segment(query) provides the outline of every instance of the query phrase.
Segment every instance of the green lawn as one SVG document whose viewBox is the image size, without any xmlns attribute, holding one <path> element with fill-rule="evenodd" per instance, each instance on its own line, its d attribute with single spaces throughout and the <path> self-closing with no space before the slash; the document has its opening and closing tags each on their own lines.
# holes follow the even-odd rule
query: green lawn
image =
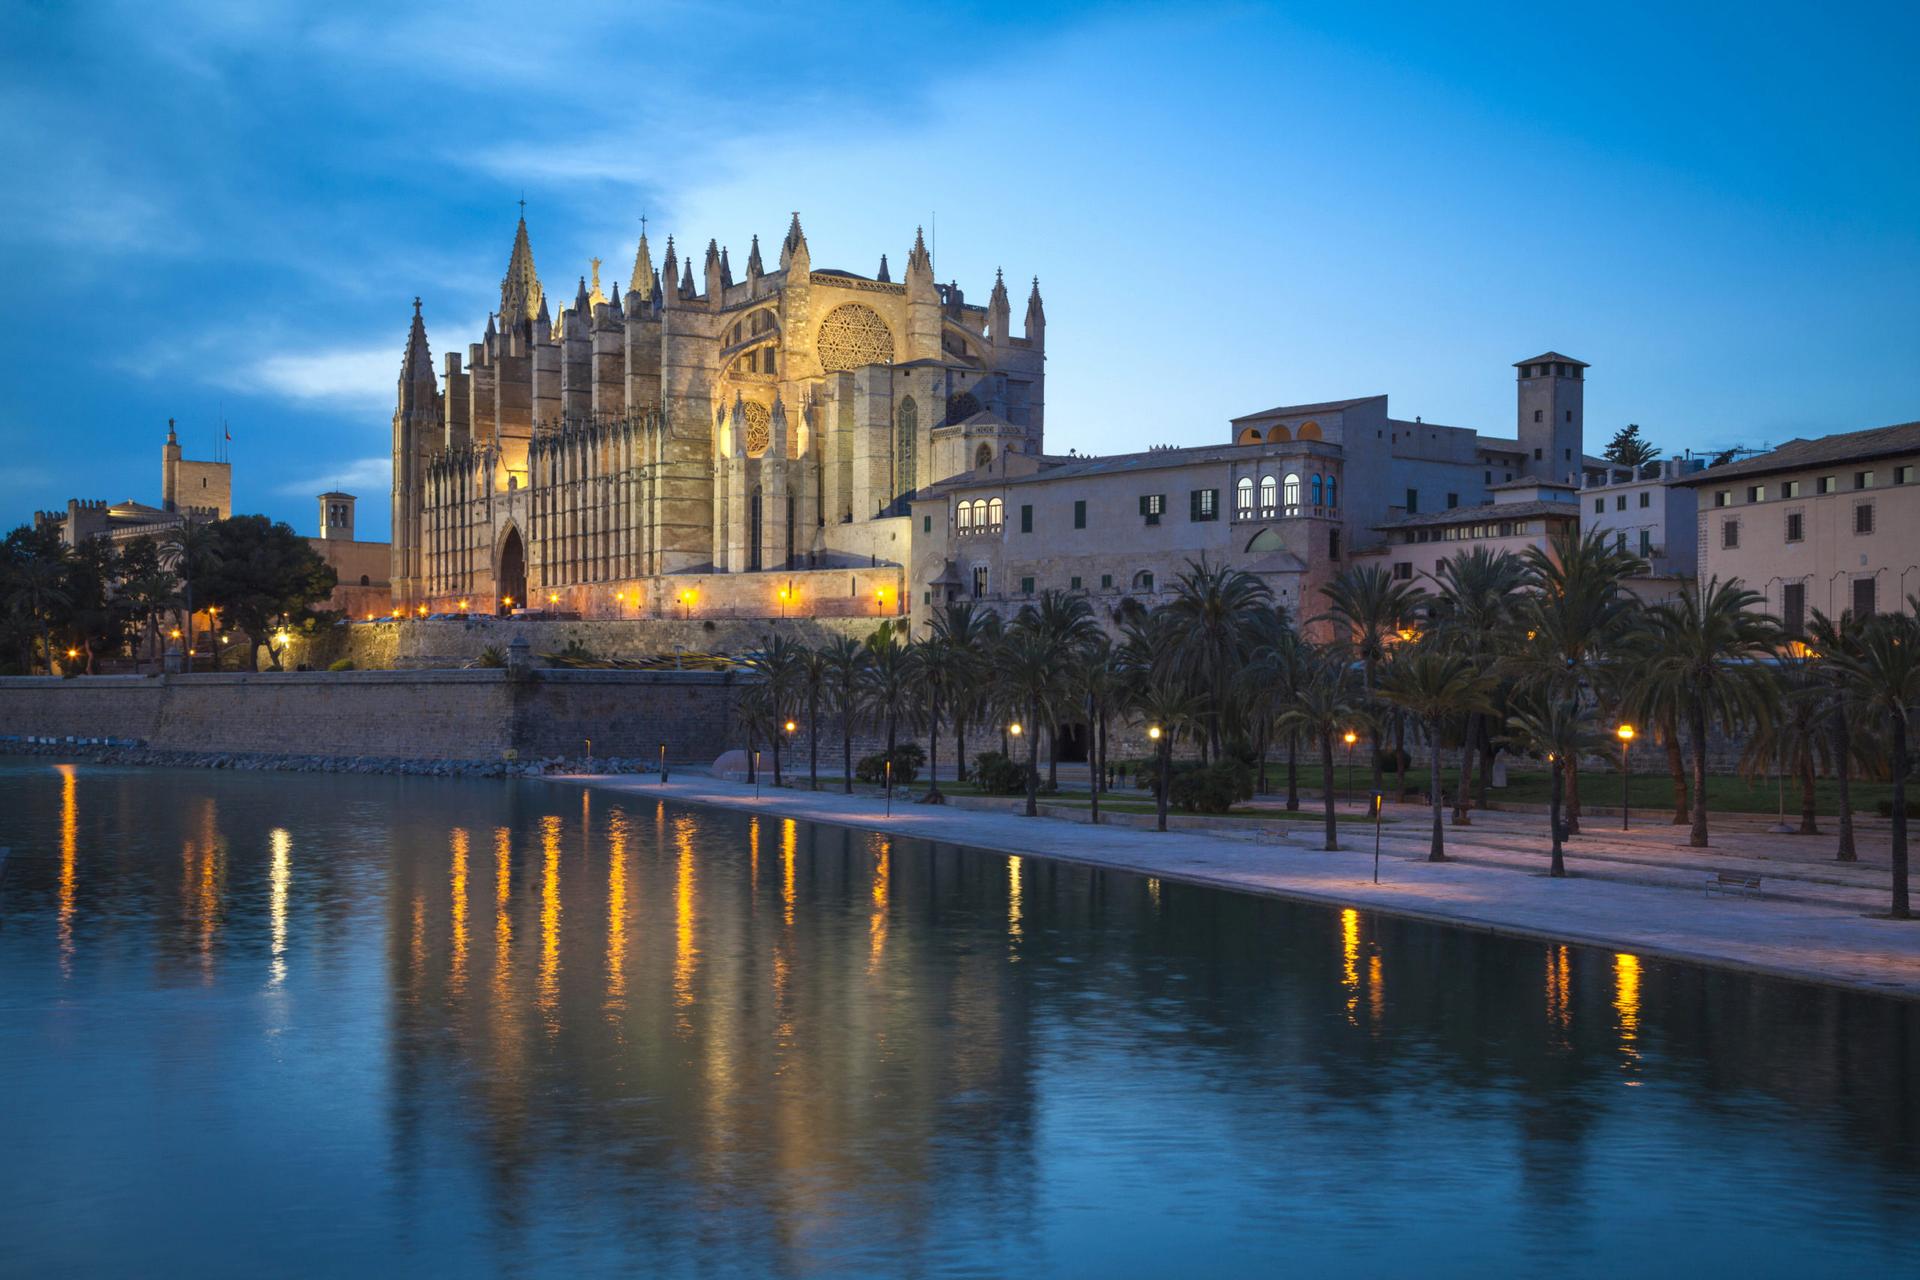
<svg viewBox="0 0 1920 1280">
<path fill-rule="evenodd" d="M 1752 785 L 1736 776 L 1709 775 L 1707 790 L 1709 810 L 1719 812 L 1774 813 L 1779 806 L 1779 788 L 1772 778 Z M 1549 775 L 1544 771 L 1509 771 L 1507 788 L 1489 790 L 1491 803 L 1546 804 L 1550 802 Z M 1630 784 L 1630 803 L 1635 810 L 1670 811 L 1673 801 L 1672 780 L 1666 775 L 1634 774 Z M 1615 807 L 1619 805 L 1621 781 L 1618 771 L 1600 772 L 1582 771 L 1579 782 L 1584 803 Z M 1855 780 L 1851 783 L 1851 801 L 1856 812 L 1872 812 L 1877 803 L 1890 797 L 1890 783 Z M 1822 817 L 1837 813 L 1838 785 L 1833 779 L 1816 779 L 1816 804 Z M 1786 811 L 1791 818 L 1800 812 L 1800 789 L 1797 780 L 1789 778 L 1786 785 Z M 1409 791 L 1424 793 L 1429 775 L 1427 768 L 1409 770 Z M 1371 781 L 1365 773 L 1355 769 L 1356 794 L 1364 796 Z M 1449 797 L 1458 780 L 1458 768 L 1445 768 L 1443 774 Z M 1383 780 L 1390 801 L 1395 792 L 1395 779 L 1387 774 Z M 1344 785 L 1344 772 L 1336 769 L 1336 786 Z"/>
</svg>

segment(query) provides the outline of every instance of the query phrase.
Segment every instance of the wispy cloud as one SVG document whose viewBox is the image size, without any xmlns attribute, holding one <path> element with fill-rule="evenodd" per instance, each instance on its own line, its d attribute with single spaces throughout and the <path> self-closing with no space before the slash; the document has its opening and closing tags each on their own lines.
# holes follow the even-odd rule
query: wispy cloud
<svg viewBox="0 0 1920 1280">
<path fill-rule="evenodd" d="M 377 346 L 342 347 L 305 352 L 282 352 L 268 356 L 217 381 L 236 390 L 279 397 L 302 404 L 359 409 L 378 408 L 391 403 L 399 359 L 389 343 Z"/>
<path fill-rule="evenodd" d="M 274 493 L 287 497 L 313 497 L 325 491 L 340 490 L 360 496 L 385 494 L 389 490 L 391 478 L 391 462 L 389 457 L 379 456 L 345 461 L 330 470 L 306 474 L 303 478 L 275 486 Z"/>
</svg>

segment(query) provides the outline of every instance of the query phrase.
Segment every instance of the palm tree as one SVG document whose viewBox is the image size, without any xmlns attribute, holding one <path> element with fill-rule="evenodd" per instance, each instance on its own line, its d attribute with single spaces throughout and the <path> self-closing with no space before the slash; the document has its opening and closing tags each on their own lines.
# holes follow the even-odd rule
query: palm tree
<svg viewBox="0 0 1920 1280">
<path fill-rule="evenodd" d="M 782 785 L 783 777 L 781 752 L 788 712 L 793 704 L 795 688 L 801 678 L 805 651 L 803 647 L 783 634 L 775 633 L 767 637 L 762 650 L 748 659 L 746 665 L 759 674 L 764 682 L 773 753 L 774 786 Z"/>
<path fill-rule="evenodd" d="M 1050 704 L 1058 692 L 1064 675 L 1066 654 L 1062 647 L 1024 612 L 1008 630 L 997 659 L 999 684 L 1010 704 L 1025 710 L 1028 755 L 1027 767 L 1025 816 L 1037 816 L 1038 768 L 1038 746 L 1037 729 L 1042 709 Z"/>
<path fill-rule="evenodd" d="M 1851 791 L 1852 770 L 1863 743 L 1870 743 L 1873 735 L 1856 731 L 1849 699 L 1851 693 L 1841 657 L 1856 652 L 1861 623 L 1849 610 L 1835 621 L 1815 608 L 1808 629 L 1808 640 L 1812 653 L 1814 670 L 1826 691 L 1824 703 L 1837 789 L 1838 827 L 1837 861 L 1857 862 Z"/>
<path fill-rule="evenodd" d="M 1774 652 L 1780 636 L 1777 621 L 1756 609 L 1763 598 L 1734 580 L 1713 579 L 1685 590 L 1677 599 L 1655 606 L 1649 613 L 1653 634 L 1647 655 L 1639 661 L 1640 680 L 1649 687 L 1647 696 L 1675 705 L 1687 728 L 1693 764 L 1691 847 L 1708 847 L 1706 780 L 1707 736 L 1712 725 L 1731 733 L 1765 717 L 1771 673 L 1764 660 Z"/>
<path fill-rule="evenodd" d="M 1909 905 L 1906 783 L 1911 767 L 1909 733 L 1911 717 L 1920 700 L 1920 625 L 1911 614 L 1875 615 L 1859 629 L 1854 645 L 1833 658 L 1853 704 L 1863 716 L 1885 722 L 1890 739 L 1892 843 L 1891 916 L 1896 919 L 1910 919 Z"/>
<path fill-rule="evenodd" d="M 837 636 L 824 649 L 822 656 L 828 672 L 828 683 L 835 706 L 840 714 L 843 742 L 843 787 L 846 794 L 853 793 L 852 731 L 854 720 L 860 709 L 861 697 L 870 663 L 870 653 L 865 645 L 846 636 Z"/>
<path fill-rule="evenodd" d="M 1604 682 L 1608 662 L 1630 633 L 1639 609 L 1638 601 L 1623 586 L 1625 579 L 1646 573 L 1646 562 L 1624 550 L 1604 529 L 1582 535 L 1569 526 L 1553 533 L 1546 548 L 1528 547 L 1522 555 L 1527 591 L 1521 598 L 1518 625 L 1526 638 L 1509 658 L 1509 669 L 1539 697 L 1582 699 Z M 1567 833 L 1578 834 L 1580 813 L 1577 758 L 1568 761 Z"/>
<path fill-rule="evenodd" d="M 1582 706 L 1578 700 L 1562 698 L 1519 704 L 1507 719 L 1508 737 L 1522 750 L 1546 761 L 1551 775 L 1550 802 L 1551 857 L 1550 876 L 1564 877 L 1562 805 L 1565 763 L 1602 746 L 1603 737 L 1595 725 L 1593 710 Z"/>
<path fill-rule="evenodd" d="M 1425 591 L 1408 581 L 1398 580 L 1379 565 L 1349 567 L 1322 589 L 1329 606 L 1322 618 L 1334 622 L 1343 641 L 1362 666 L 1364 701 L 1371 704 L 1379 670 L 1400 631 L 1411 625 L 1428 602 Z M 1381 720 L 1373 719 L 1373 790 L 1381 790 Z"/>
<path fill-rule="evenodd" d="M 1337 650 L 1308 652 L 1306 666 L 1307 676 L 1290 706 L 1279 716 L 1279 726 L 1293 738 L 1303 736 L 1320 747 L 1326 851 L 1338 851 L 1334 765 L 1334 743 L 1349 727 L 1367 722 L 1368 712 L 1353 690 L 1352 669 L 1343 654 Z"/>
<path fill-rule="evenodd" d="M 905 645 L 898 642 L 891 624 L 883 623 L 867 638 L 868 664 L 865 675 L 864 700 L 869 711 L 880 719 L 885 727 L 885 751 L 887 760 L 893 759 L 897 743 L 899 725 L 904 719 L 911 723 L 917 709 L 916 665 Z"/>
<path fill-rule="evenodd" d="M 936 634 L 927 639 L 911 643 L 908 647 L 911 664 L 925 700 L 925 715 L 929 738 L 928 769 L 928 790 L 922 798 L 925 803 L 945 803 L 938 784 L 938 743 L 941 718 L 956 683 L 961 677 L 956 673 L 945 641 Z"/>
<path fill-rule="evenodd" d="M 1517 555 L 1477 545 L 1440 561 L 1432 577 L 1440 593 L 1435 603 L 1437 637 L 1452 650 L 1470 659 L 1477 668 L 1489 665 L 1513 619 L 1513 600 L 1525 579 L 1525 567 Z M 1470 757 L 1475 747 L 1482 750 L 1482 776 L 1491 772 L 1490 735 L 1483 732 L 1485 713 L 1470 714 L 1462 741 L 1461 782 L 1455 796 L 1453 819 L 1456 825 L 1470 824 L 1468 774 Z"/>
<path fill-rule="evenodd" d="M 1098 825 L 1100 797 L 1103 789 L 1108 723 L 1116 702 L 1121 695 L 1123 679 L 1119 658 L 1110 640 L 1100 633 L 1080 649 L 1075 666 L 1076 686 L 1085 703 L 1088 728 L 1088 758 L 1090 777 L 1090 814 L 1092 823 Z"/>
<path fill-rule="evenodd" d="M 1267 769 L 1270 742 L 1282 712 L 1291 705 L 1305 679 L 1304 647 L 1283 604 L 1276 604 L 1259 612 L 1249 638 L 1250 652 L 1238 675 L 1234 695 L 1253 725 L 1258 765 L 1257 789 L 1263 793 L 1268 789 Z M 1288 753 L 1288 809 L 1298 810 L 1297 771 L 1298 733 L 1286 733 Z"/>
<path fill-rule="evenodd" d="M 1099 633 L 1098 624 L 1084 596 L 1049 588 L 1042 592 L 1036 603 L 1023 608 L 1015 622 L 1027 626 L 1049 642 L 1064 676 L 1069 655 Z M 1036 709 L 1044 714 L 1049 736 L 1050 766 L 1049 785 L 1058 787 L 1059 733 L 1063 709 L 1062 698 L 1069 691 L 1061 684 Z M 1037 741 L 1029 746 L 1037 750 Z"/>
<path fill-rule="evenodd" d="M 211 568 L 219 543 L 219 532 L 214 522 L 188 519 L 168 531 L 160 538 L 162 561 L 180 579 L 184 606 L 185 645 L 184 649 L 185 671 L 193 672 L 195 639 L 193 624 L 195 586 Z"/>
<path fill-rule="evenodd" d="M 806 707 L 809 745 L 809 790 L 818 791 L 819 715 L 822 698 L 828 691 L 832 673 L 823 650 L 802 647 L 797 668 L 796 687 L 798 698 Z"/>
<path fill-rule="evenodd" d="M 974 600 L 948 601 L 933 617 L 933 635 L 945 646 L 949 663 L 957 678 L 949 694 L 949 713 L 953 723 L 956 748 L 956 777 L 963 782 L 967 775 L 966 730 L 976 713 L 984 710 L 984 701 L 979 692 L 981 672 L 986 668 L 989 655 L 1001 631 L 998 615 L 979 607 Z"/>
<path fill-rule="evenodd" d="M 1443 790 L 1441 747 L 1444 728 L 1452 719 L 1490 710 L 1489 678 L 1475 670 L 1470 660 L 1457 653 L 1449 653 L 1430 642 L 1398 656 L 1381 687 L 1380 695 L 1418 720 L 1428 737 L 1430 752 L 1430 803 L 1432 811 L 1432 839 L 1429 862 L 1445 861 L 1441 798 Z"/>
<path fill-rule="evenodd" d="M 1818 835 L 1817 816 L 1816 773 L 1829 771 L 1834 764 L 1831 701 L 1833 689 L 1809 656 L 1782 653 L 1771 684 L 1769 713 L 1759 718 L 1748 735 L 1739 770 L 1750 781 L 1762 779 L 1775 768 L 1794 777 L 1799 783 L 1801 806 L 1800 835 Z"/>
<path fill-rule="evenodd" d="M 1210 565 L 1203 556 L 1176 577 L 1172 598 L 1161 607 L 1173 625 L 1174 642 L 1168 659 L 1190 670 L 1204 689 L 1208 704 L 1203 714 L 1204 732 L 1213 757 L 1221 756 L 1225 724 L 1235 705 L 1228 693 L 1272 599 L 1269 587 L 1250 573 L 1221 565 Z"/>
<path fill-rule="evenodd" d="M 1138 716 L 1148 722 L 1150 738 L 1155 742 L 1157 831 L 1167 831 L 1172 748 L 1181 732 L 1201 732 L 1206 706 L 1205 698 L 1165 672 L 1149 674 L 1130 691 L 1129 704 Z"/>
</svg>

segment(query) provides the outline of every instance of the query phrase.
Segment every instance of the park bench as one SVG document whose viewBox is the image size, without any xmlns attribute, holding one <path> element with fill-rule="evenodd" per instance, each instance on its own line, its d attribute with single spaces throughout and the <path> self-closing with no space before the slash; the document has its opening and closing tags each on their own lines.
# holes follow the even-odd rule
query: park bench
<svg viewBox="0 0 1920 1280">
<path fill-rule="evenodd" d="M 1704 890 L 1708 895 L 1717 892 L 1746 894 L 1757 897 L 1762 895 L 1762 877 L 1755 875 L 1730 872 L 1720 872 L 1708 877 L 1704 884 Z"/>
</svg>

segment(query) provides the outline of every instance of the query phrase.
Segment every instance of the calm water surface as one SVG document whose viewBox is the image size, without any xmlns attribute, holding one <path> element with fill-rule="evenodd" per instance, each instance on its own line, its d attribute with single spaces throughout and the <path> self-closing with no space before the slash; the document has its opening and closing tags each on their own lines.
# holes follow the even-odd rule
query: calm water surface
<svg viewBox="0 0 1920 1280">
<path fill-rule="evenodd" d="M 942 846 L 595 794 L 552 784 L 122 770 L 0 759 L 0 1130 L 0 1271 L 18 1275 L 517 1274 L 1072 1275 L 1913 1274 L 1920 1205 L 1920 1012 L 1915 1006 L 1574 948 L 1544 946 Z"/>
</svg>

